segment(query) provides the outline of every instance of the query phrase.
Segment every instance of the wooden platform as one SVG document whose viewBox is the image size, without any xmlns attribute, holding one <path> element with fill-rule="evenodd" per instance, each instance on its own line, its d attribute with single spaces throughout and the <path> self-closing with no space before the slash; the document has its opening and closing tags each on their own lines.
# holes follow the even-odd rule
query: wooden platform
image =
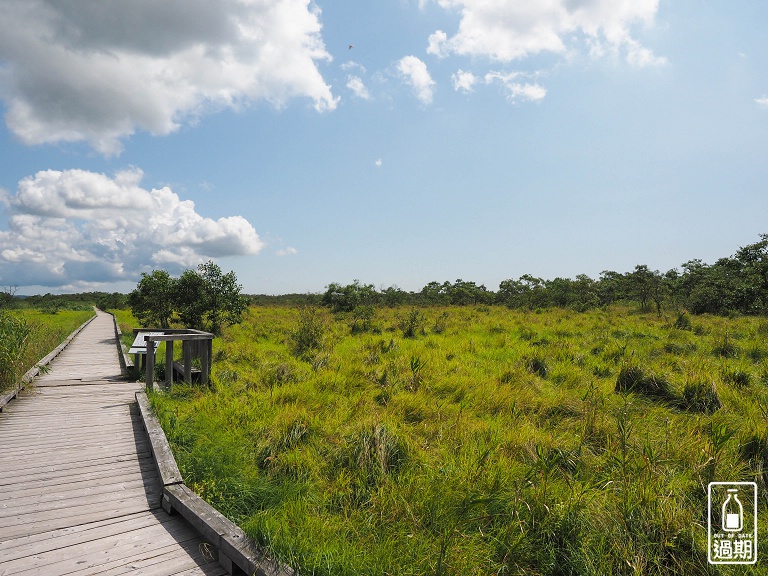
<svg viewBox="0 0 768 576">
<path fill-rule="evenodd" d="M 135 405 L 135 393 L 142 385 L 122 380 L 111 315 L 100 313 L 50 366 L 50 372 L 37 378 L 31 389 L 6 406 L 0 417 L 0 576 L 20 574 L 53 575 L 226 575 L 201 537 L 180 516 L 168 516 L 160 507 L 161 487 Z"/>
</svg>

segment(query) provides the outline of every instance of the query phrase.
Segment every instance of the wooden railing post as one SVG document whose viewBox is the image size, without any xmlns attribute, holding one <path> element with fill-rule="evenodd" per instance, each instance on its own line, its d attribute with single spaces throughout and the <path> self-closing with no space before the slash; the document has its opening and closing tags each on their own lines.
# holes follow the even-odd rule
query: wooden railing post
<svg viewBox="0 0 768 576">
<path fill-rule="evenodd" d="M 155 358 L 154 353 L 154 343 L 148 335 L 145 339 L 146 345 L 146 360 L 145 364 L 146 368 L 146 388 L 147 392 L 153 391 Z"/>
<path fill-rule="evenodd" d="M 192 383 L 192 350 L 191 341 L 187 340 L 183 340 L 183 352 L 184 374 L 184 379 L 186 383 Z"/>
<path fill-rule="evenodd" d="M 209 348 L 208 344 L 212 341 L 210 340 L 206 340 L 204 341 L 199 341 L 200 346 L 199 346 L 201 362 L 201 384 L 205 385 L 209 384 L 210 364 Z"/>
<path fill-rule="evenodd" d="M 165 352 L 166 356 L 165 363 L 165 383 L 167 390 L 171 390 L 173 382 L 173 362 L 174 340 L 166 340 Z"/>
</svg>

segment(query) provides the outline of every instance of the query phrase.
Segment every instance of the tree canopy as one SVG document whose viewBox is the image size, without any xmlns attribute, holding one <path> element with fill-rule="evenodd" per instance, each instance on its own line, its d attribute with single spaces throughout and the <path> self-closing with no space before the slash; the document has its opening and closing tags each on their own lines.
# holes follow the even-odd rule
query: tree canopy
<svg viewBox="0 0 768 576">
<path fill-rule="evenodd" d="M 144 273 L 136 288 L 128 295 L 128 302 L 134 316 L 144 324 L 161 328 L 168 328 L 172 322 L 178 322 L 189 328 L 204 330 L 219 333 L 223 325 L 238 323 L 247 307 L 247 299 L 241 294 L 242 286 L 238 284 L 234 271 L 224 274 L 219 266 L 212 261 L 208 261 L 199 265 L 196 270 L 185 270 L 178 279 L 171 276 L 166 270 L 156 270 L 149 274 Z"/>
</svg>

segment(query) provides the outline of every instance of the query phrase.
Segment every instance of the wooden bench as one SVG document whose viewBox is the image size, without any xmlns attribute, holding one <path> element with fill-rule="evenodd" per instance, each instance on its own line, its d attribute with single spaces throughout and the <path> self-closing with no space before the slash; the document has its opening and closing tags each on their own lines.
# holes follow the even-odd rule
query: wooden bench
<svg viewBox="0 0 768 576">
<path fill-rule="evenodd" d="M 184 366 L 183 362 L 175 361 L 173 362 L 174 380 L 175 382 L 184 381 Z M 190 370 L 191 378 L 190 376 L 191 382 L 189 383 L 199 383 L 201 380 L 201 370 L 193 366 Z"/>
</svg>

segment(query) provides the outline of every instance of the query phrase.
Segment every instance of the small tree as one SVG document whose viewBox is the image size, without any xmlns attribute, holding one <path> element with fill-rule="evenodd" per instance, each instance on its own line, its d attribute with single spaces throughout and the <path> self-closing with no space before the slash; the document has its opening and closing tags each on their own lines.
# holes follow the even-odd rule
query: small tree
<svg viewBox="0 0 768 576">
<path fill-rule="evenodd" d="M 362 285 L 359 280 L 354 280 L 354 283 L 344 286 L 337 283 L 332 283 L 327 286 L 326 292 L 322 296 L 321 303 L 335 313 L 342 312 L 351 312 L 359 306 L 372 306 L 378 302 L 379 296 L 374 285 L 370 284 Z"/>
<path fill-rule="evenodd" d="M 137 286 L 128 296 L 128 302 L 131 308 L 132 314 L 144 324 L 157 326 L 161 328 L 169 328 L 174 311 L 176 280 L 165 270 L 155 270 L 150 274 L 142 273 L 142 277 Z"/>
<path fill-rule="evenodd" d="M 243 312 L 247 309 L 247 299 L 241 295 L 242 288 L 238 283 L 234 272 L 223 274 L 219 266 L 211 261 L 199 265 L 197 271 L 187 270 L 177 279 L 171 277 L 167 271 L 161 270 L 143 274 L 137 288 L 130 293 L 128 299 L 133 315 L 145 324 L 153 324 L 163 328 L 168 328 L 176 311 L 179 320 L 187 326 L 197 329 L 207 328 L 218 335 L 223 324 L 239 323 Z"/>
<path fill-rule="evenodd" d="M 204 329 L 204 319 L 206 302 L 205 289 L 205 280 L 200 274 L 192 270 L 185 270 L 176 283 L 175 298 L 176 309 L 180 320 L 185 326 L 200 330 Z"/>
<path fill-rule="evenodd" d="M 637 265 L 634 271 L 627 275 L 631 291 L 633 295 L 640 303 L 642 309 L 646 309 L 651 295 L 654 277 L 654 273 L 649 269 L 647 265 Z"/>
<path fill-rule="evenodd" d="M 242 286 L 237 283 L 237 278 L 233 270 L 224 275 L 219 267 L 212 260 L 198 266 L 198 275 L 202 278 L 203 298 L 203 318 L 207 319 L 210 331 L 216 334 L 220 333 L 222 324 L 235 324 L 241 321 L 243 312 L 248 308 L 247 299 L 241 295 Z"/>
</svg>

